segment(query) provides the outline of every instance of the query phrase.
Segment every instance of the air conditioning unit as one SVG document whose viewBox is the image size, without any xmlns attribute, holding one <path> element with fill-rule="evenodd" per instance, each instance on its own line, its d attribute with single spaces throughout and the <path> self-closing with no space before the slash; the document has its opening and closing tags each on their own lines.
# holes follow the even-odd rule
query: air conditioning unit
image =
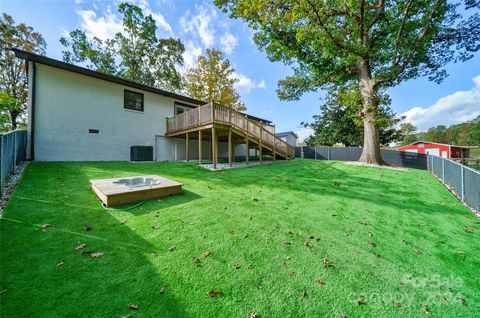
<svg viewBox="0 0 480 318">
<path fill-rule="evenodd" d="M 133 161 L 153 161 L 153 146 L 131 146 L 130 151 L 130 160 Z"/>
</svg>

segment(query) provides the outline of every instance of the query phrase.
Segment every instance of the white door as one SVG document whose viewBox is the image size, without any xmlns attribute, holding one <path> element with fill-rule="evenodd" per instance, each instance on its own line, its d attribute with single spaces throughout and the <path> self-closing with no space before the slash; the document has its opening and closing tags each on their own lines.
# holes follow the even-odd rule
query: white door
<svg viewBox="0 0 480 318">
<path fill-rule="evenodd" d="M 174 159 L 174 145 L 172 141 L 168 138 L 163 136 L 156 136 L 155 141 L 156 139 L 155 145 L 156 143 L 155 152 L 155 160 L 158 161 L 173 161 Z"/>
<path fill-rule="evenodd" d="M 431 155 L 440 156 L 440 149 L 438 148 L 428 148 L 430 149 L 425 149 L 426 153 Z"/>
<path fill-rule="evenodd" d="M 444 158 L 448 158 L 448 152 L 446 151 L 442 151 L 442 157 Z"/>
</svg>

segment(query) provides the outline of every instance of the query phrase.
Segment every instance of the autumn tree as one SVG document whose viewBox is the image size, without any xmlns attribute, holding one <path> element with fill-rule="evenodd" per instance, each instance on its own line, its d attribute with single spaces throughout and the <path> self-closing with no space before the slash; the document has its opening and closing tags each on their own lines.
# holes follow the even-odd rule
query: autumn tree
<svg viewBox="0 0 480 318">
<path fill-rule="evenodd" d="M 187 70 L 185 77 L 185 89 L 188 95 L 194 98 L 208 102 L 213 101 L 222 105 L 241 111 L 246 109 L 245 105 L 240 100 L 240 96 L 234 86 L 239 80 L 233 76 L 235 71 L 228 60 L 221 51 L 213 49 L 207 49 L 205 55 L 200 55 L 197 59 L 193 67 Z"/>
<path fill-rule="evenodd" d="M 90 38 L 82 31 L 77 29 L 71 32 L 68 37 L 62 37 L 59 42 L 67 48 L 63 52 L 63 60 L 68 63 L 87 63 L 88 68 L 104 73 L 121 77 L 133 81 L 171 91 L 179 91 L 182 87 L 182 78 L 177 69 L 183 64 L 183 54 L 185 50 L 183 43 L 178 39 L 168 38 L 162 39 L 157 37 L 157 24 L 151 15 L 145 15 L 139 7 L 129 3 L 120 3 L 118 10 L 123 18 L 123 32 L 119 32 L 111 39 L 102 40 L 96 37 Z"/>
<path fill-rule="evenodd" d="M 254 39 L 258 46 L 265 50 L 270 60 L 283 62 L 293 66 L 294 74 L 279 82 L 278 94 L 281 99 L 292 100 L 299 99 L 303 93 L 319 89 L 340 87 L 353 83 L 360 88 L 364 115 L 364 134 L 363 151 L 359 161 L 381 164 L 379 127 L 375 124 L 379 111 L 378 91 L 423 75 L 439 83 L 447 74 L 443 67 L 446 63 L 468 60 L 480 47 L 480 16 L 478 12 L 480 2 L 475 0 L 407 0 L 403 1 L 387 0 L 250 0 L 215 0 L 216 5 L 233 17 L 245 20 L 255 32 Z"/>
<path fill-rule="evenodd" d="M 40 33 L 35 32 L 33 28 L 23 23 L 16 24 L 14 20 L 10 15 L 3 13 L 0 19 L 0 92 L 2 92 L 2 113 L 7 115 L 11 123 L 11 129 L 16 129 L 19 118 L 26 110 L 28 91 L 26 70 L 24 61 L 16 58 L 10 48 L 17 48 L 29 52 L 44 55 L 46 50 L 46 42 Z"/>
</svg>

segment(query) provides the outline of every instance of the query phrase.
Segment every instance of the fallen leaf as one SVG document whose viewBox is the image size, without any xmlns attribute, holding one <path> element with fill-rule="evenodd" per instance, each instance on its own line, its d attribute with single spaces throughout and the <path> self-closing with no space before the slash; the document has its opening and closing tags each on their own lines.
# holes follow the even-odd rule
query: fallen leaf
<svg viewBox="0 0 480 318">
<path fill-rule="evenodd" d="M 203 253 L 203 255 L 205 258 L 210 256 L 210 252 L 208 251 L 207 251 Z"/>
<path fill-rule="evenodd" d="M 97 258 L 100 257 L 104 255 L 104 253 L 100 252 L 94 252 L 96 253 L 92 253 L 89 255 L 93 258 Z"/>
<path fill-rule="evenodd" d="M 309 243 L 311 242 L 305 241 L 304 244 L 304 246 L 309 248 L 314 247 Z"/>
<path fill-rule="evenodd" d="M 52 225 L 48 224 L 43 224 L 42 227 L 45 231 L 47 229 Z"/>
<path fill-rule="evenodd" d="M 423 308 L 422 306 L 422 311 L 426 314 L 424 315 L 431 316 L 431 314 L 429 310 L 425 305 Z"/>
<path fill-rule="evenodd" d="M 288 233 L 290 235 L 294 234 L 293 233 L 293 232 L 289 230 Z"/>
<path fill-rule="evenodd" d="M 323 266 L 324 268 L 328 268 L 330 265 L 328 259 L 324 258 L 323 261 Z"/>
<path fill-rule="evenodd" d="M 282 242 L 286 245 L 290 245 L 293 243 L 289 241 L 287 241 Z"/>
<path fill-rule="evenodd" d="M 90 225 L 86 224 L 83 226 L 84 231 L 90 231 L 92 228 Z"/>
<path fill-rule="evenodd" d="M 131 304 L 130 303 L 129 308 L 133 310 L 138 310 L 138 305 L 136 304 Z"/>
<path fill-rule="evenodd" d="M 304 290 L 300 292 L 300 296 L 302 297 L 306 297 L 307 294 L 306 291 L 305 292 Z"/>
<path fill-rule="evenodd" d="M 316 238 L 312 235 L 310 235 L 310 237 L 309 235 L 307 239 L 312 239 Z"/>
<path fill-rule="evenodd" d="M 59 267 L 64 265 L 64 260 L 62 260 L 58 262 L 56 266 Z"/>
<path fill-rule="evenodd" d="M 259 201 L 259 199 L 255 197 L 252 197 L 252 201 L 256 201 L 254 202 Z"/>
<path fill-rule="evenodd" d="M 162 295 L 165 291 L 165 287 L 161 287 L 163 288 L 160 288 L 160 292 Z"/>
<path fill-rule="evenodd" d="M 318 279 L 314 281 L 316 282 L 316 283 L 320 285 L 325 285 L 325 281 L 322 279 Z"/>
<path fill-rule="evenodd" d="M 193 257 L 192 260 L 193 263 L 198 264 L 201 262 L 200 259 L 196 258 L 198 257 Z"/>
<path fill-rule="evenodd" d="M 123 318 L 130 318 L 133 316 L 131 315 L 127 315 L 125 316 L 121 317 Z"/>
<path fill-rule="evenodd" d="M 357 305 L 361 305 L 366 304 L 366 303 L 363 298 L 362 296 L 357 296 L 356 301 L 355 301 Z"/>
<path fill-rule="evenodd" d="M 443 296 L 437 292 L 436 294 L 439 299 L 443 301 L 441 302 L 447 303 L 447 301 L 444 296 Z"/>
<path fill-rule="evenodd" d="M 241 265 L 239 264 L 234 264 L 233 267 L 235 269 L 240 269 L 241 267 Z"/>
<path fill-rule="evenodd" d="M 251 270 L 255 267 L 253 266 L 255 265 L 251 264 L 249 266 L 248 264 L 248 269 Z"/>
<path fill-rule="evenodd" d="M 373 233 L 369 232 L 368 231 L 368 236 L 372 237 L 375 235 Z"/>
<path fill-rule="evenodd" d="M 249 318 L 257 318 L 257 313 L 254 311 L 249 313 Z"/>
<path fill-rule="evenodd" d="M 74 249 L 78 250 L 82 249 L 86 247 L 86 244 L 84 243 L 82 244 L 80 244 Z"/>
<path fill-rule="evenodd" d="M 378 245 L 374 242 L 369 242 L 369 243 L 372 247 L 376 247 Z"/>
<path fill-rule="evenodd" d="M 421 254 L 421 251 L 415 248 L 412 249 L 415 254 Z"/>
<path fill-rule="evenodd" d="M 335 186 L 339 186 L 342 184 L 340 183 L 341 182 L 333 181 L 333 185 Z"/>
<path fill-rule="evenodd" d="M 376 253 L 373 254 L 373 255 L 378 258 L 379 256 L 380 258 L 380 255 Z"/>
<path fill-rule="evenodd" d="M 176 246 L 171 246 L 169 249 L 169 251 L 174 251 L 176 248 Z"/>
<path fill-rule="evenodd" d="M 468 233 L 472 233 L 472 228 L 468 226 L 464 226 L 464 231 Z"/>
<path fill-rule="evenodd" d="M 208 294 L 209 297 L 215 297 L 221 294 L 221 291 L 219 290 L 211 290 Z"/>
<path fill-rule="evenodd" d="M 229 230 L 229 234 L 233 235 L 234 233 L 234 231 L 233 230 Z"/>
<path fill-rule="evenodd" d="M 394 300 L 392 300 L 392 303 L 395 307 L 400 308 L 402 305 L 398 302 Z"/>
</svg>

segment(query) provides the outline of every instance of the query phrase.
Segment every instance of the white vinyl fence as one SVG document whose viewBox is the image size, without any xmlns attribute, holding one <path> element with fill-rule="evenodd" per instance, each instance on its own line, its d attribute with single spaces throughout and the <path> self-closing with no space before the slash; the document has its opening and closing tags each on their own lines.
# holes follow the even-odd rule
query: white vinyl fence
<svg viewBox="0 0 480 318">
<path fill-rule="evenodd" d="M 470 208 L 480 213 L 480 171 L 473 169 L 451 160 L 432 155 L 428 155 L 428 170 L 441 181 L 465 204 Z"/>
</svg>

